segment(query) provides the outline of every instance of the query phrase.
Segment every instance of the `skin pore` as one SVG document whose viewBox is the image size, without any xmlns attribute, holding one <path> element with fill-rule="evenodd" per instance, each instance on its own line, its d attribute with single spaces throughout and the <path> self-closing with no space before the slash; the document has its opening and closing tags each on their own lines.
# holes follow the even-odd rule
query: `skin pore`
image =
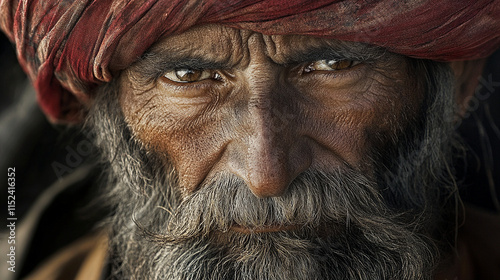
<svg viewBox="0 0 500 280">
<path fill-rule="evenodd" d="M 120 101 L 126 120 L 135 136 L 148 147 L 162 154 L 166 154 L 178 173 L 183 195 L 193 193 L 204 183 L 221 174 L 232 173 L 243 180 L 257 197 L 281 196 L 296 176 L 309 169 L 329 171 L 346 165 L 369 175 L 373 172 L 369 158 L 370 152 L 377 144 L 374 135 L 382 135 L 386 138 L 396 138 L 397 133 L 416 115 L 423 99 L 423 87 L 410 77 L 407 63 L 403 57 L 364 45 L 302 36 L 270 36 L 218 26 L 204 26 L 164 39 L 125 73 L 120 84 L 121 92 Z M 192 82 L 181 81 L 176 75 L 184 75 L 186 70 L 193 71 Z"/>
</svg>

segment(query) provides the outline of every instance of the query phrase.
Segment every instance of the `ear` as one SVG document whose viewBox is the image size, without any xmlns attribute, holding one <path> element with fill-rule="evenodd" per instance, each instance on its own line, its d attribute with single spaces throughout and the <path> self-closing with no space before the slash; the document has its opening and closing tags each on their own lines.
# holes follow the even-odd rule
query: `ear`
<svg viewBox="0 0 500 280">
<path fill-rule="evenodd" d="M 482 73 L 487 59 L 479 59 L 481 60 L 458 61 L 450 62 L 450 65 L 455 75 L 456 80 L 455 97 L 455 101 L 457 105 L 459 117 L 463 118 L 467 112 L 469 102 L 473 97 L 475 93 L 478 84 L 479 78 Z"/>
</svg>

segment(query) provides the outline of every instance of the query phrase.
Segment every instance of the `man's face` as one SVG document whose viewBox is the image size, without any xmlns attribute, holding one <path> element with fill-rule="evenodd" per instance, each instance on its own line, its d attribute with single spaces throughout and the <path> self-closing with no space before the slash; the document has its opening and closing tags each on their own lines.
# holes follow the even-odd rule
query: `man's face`
<svg viewBox="0 0 500 280">
<path fill-rule="evenodd" d="M 134 274 L 126 278 L 169 279 L 427 279 L 435 267 L 437 250 L 429 235 L 438 233 L 441 213 L 438 188 L 442 165 L 448 159 L 442 148 L 448 144 L 447 125 L 442 120 L 444 104 L 453 97 L 448 91 L 435 88 L 437 98 L 430 98 L 424 72 L 407 58 L 368 45 L 302 36 L 272 36 L 213 25 L 194 28 L 159 42 L 135 64 L 123 72 L 113 95 L 103 89 L 89 120 L 95 125 L 100 144 L 111 163 L 109 194 L 117 206 L 114 220 L 114 245 L 124 274 Z"/>
<path fill-rule="evenodd" d="M 145 58 L 127 71 L 122 81 L 120 104 L 134 135 L 151 149 L 166 155 L 178 173 L 182 194 L 187 195 L 198 190 L 205 183 L 224 174 L 233 174 L 242 179 L 257 197 L 281 196 L 297 176 L 307 170 L 333 171 L 338 168 L 351 167 L 369 176 L 373 170 L 371 159 L 375 149 L 384 144 L 380 140 L 394 139 L 416 114 L 423 99 L 423 88 L 411 77 L 405 58 L 362 45 L 302 36 L 266 36 L 258 33 L 215 26 L 207 26 L 193 29 L 179 35 L 169 37 L 156 45 Z"/>
</svg>

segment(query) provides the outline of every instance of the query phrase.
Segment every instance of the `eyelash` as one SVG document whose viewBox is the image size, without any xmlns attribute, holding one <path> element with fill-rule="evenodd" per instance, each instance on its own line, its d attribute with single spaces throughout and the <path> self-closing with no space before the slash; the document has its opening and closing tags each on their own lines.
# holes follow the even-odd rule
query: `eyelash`
<svg viewBox="0 0 500 280">
<path fill-rule="evenodd" d="M 360 74 L 360 68 L 364 63 L 360 62 L 359 63 L 348 68 L 347 69 L 331 71 L 321 70 L 316 70 L 308 73 L 303 71 L 302 75 L 304 76 L 313 75 L 321 77 L 332 80 L 335 79 L 339 79 L 358 78 Z"/>
<path fill-rule="evenodd" d="M 209 98 L 213 98 L 218 99 L 220 94 L 227 91 L 228 89 L 225 77 L 227 77 L 221 71 L 211 70 L 207 70 L 215 72 L 222 78 L 218 79 L 209 78 L 194 82 L 189 82 L 185 83 L 172 81 L 162 75 L 155 81 L 161 86 L 167 88 L 170 93 L 174 96 L 181 97 L 187 97 L 199 99 Z M 208 101 L 203 101 L 204 103 Z"/>
<path fill-rule="evenodd" d="M 195 82 L 184 83 L 172 81 L 167 78 L 163 78 L 163 75 L 161 78 L 160 76 L 161 84 L 168 87 L 172 90 L 175 91 L 196 90 L 205 90 L 214 87 L 214 82 L 221 82 L 217 80 L 207 79 Z"/>
</svg>

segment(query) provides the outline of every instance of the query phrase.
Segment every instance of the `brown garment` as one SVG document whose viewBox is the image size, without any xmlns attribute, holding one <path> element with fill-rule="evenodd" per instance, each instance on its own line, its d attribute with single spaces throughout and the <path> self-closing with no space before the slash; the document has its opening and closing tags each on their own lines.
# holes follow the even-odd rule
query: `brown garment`
<svg viewBox="0 0 500 280">
<path fill-rule="evenodd" d="M 472 206 L 465 207 L 465 218 L 464 225 L 460 228 L 459 232 L 457 248 L 457 255 L 453 264 L 444 271 L 436 275 L 435 280 L 500 280 L 500 215 L 490 213 Z"/>
<path fill-rule="evenodd" d="M 105 279 L 103 272 L 105 266 L 107 262 L 108 248 L 108 240 L 106 232 L 99 232 L 80 239 L 68 246 L 45 262 L 40 265 L 26 280 L 67 280 L 71 279 L 80 280 L 98 280 Z"/>
<path fill-rule="evenodd" d="M 470 257 L 471 265 L 470 275 L 475 275 L 469 279 L 480 280 L 500 280 L 500 215 L 495 215 L 473 207 L 467 207 L 466 212 L 466 219 L 465 224 L 461 230 L 461 238 L 466 245 L 466 249 Z"/>
</svg>

